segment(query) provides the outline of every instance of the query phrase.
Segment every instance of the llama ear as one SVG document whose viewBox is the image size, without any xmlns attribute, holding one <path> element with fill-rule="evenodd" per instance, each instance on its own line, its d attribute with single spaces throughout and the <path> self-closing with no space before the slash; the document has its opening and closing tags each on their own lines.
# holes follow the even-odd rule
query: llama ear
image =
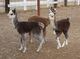
<svg viewBox="0 0 80 59">
<path fill-rule="evenodd" d="M 54 13 L 56 13 L 56 8 L 50 7 L 49 10 L 49 12 Z"/>
<path fill-rule="evenodd" d="M 16 12 L 16 8 L 15 8 L 12 10 L 15 15 Z"/>
<path fill-rule="evenodd" d="M 56 8 L 52 8 L 52 12 L 56 12 Z"/>
<path fill-rule="evenodd" d="M 49 10 L 50 13 L 52 13 L 52 7 L 50 7 Z"/>
</svg>

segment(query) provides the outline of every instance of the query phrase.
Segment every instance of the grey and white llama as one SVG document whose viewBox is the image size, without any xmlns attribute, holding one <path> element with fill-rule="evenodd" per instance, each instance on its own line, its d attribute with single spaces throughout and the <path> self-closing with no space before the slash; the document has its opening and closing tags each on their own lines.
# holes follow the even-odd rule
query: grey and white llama
<svg viewBox="0 0 80 59">
<path fill-rule="evenodd" d="M 49 19 L 50 17 L 51 24 L 53 28 L 54 34 L 56 34 L 56 39 L 58 46 L 57 44 L 57 49 L 58 49 L 65 46 L 66 45 L 68 45 L 68 39 L 67 41 L 68 37 L 68 32 L 70 25 L 70 23 L 69 18 L 58 20 L 60 21 L 56 21 L 56 9 L 55 9 L 51 7 L 49 10 Z M 61 46 L 60 39 L 60 35 L 63 33 L 65 36 L 65 40 Z"/>
<path fill-rule="evenodd" d="M 30 31 L 32 33 L 35 38 L 39 40 L 40 43 L 38 47 L 37 52 L 39 52 L 42 47 L 43 43 L 44 43 L 44 39 L 42 33 L 42 27 L 36 22 L 24 22 L 20 21 L 22 22 L 18 21 L 16 10 L 15 8 L 14 10 L 10 10 L 8 14 L 9 18 L 11 19 L 13 24 L 15 27 L 15 28 L 20 35 L 21 35 L 20 42 L 20 46 L 19 50 L 22 50 L 23 53 L 25 53 L 27 49 L 26 46 L 26 41 L 25 34 L 29 33 Z"/>
</svg>

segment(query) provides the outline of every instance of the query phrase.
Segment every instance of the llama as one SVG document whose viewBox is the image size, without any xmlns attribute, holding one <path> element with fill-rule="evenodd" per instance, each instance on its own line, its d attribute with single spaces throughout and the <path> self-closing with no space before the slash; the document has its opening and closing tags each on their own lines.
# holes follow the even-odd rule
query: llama
<svg viewBox="0 0 80 59">
<path fill-rule="evenodd" d="M 22 22 L 18 21 L 16 10 L 15 8 L 14 10 L 10 10 L 8 14 L 9 18 L 11 19 L 13 24 L 15 27 L 15 28 L 20 35 L 21 35 L 20 42 L 20 46 L 19 50 L 22 50 L 23 53 L 25 53 L 27 49 L 26 44 L 25 34 L 29 33 L 30 31 L 32 33 L 35 38 L 39 40 L 40 43 L 37 50 L 35 51 L 39 52 L 42 47 L 43 43 L 44 43 L 44 39 L 42 33 L 41 34 L 42 28 L 37 22 Z"/>
<path fill-rule="evenodd" d="M 42 17 L 38 16 L 33 16 L 27 19 L 29 20 L 27 21 L 32 22 L 40 22 L 43 27 L 43 35 L 45 39 L 46 34 L 46 30 L 47 26 L 51 23 L 50 22 L 49 18 Z M 30 36 L 31 37 L 31 33 L 30 34 L 29 32 Z M 30 38 L 31 40 L 32 43 L 32 39 Z M 46 39 L 45 40 L 46 42 Z"/>
<path fill-rule="evenodd" d="M 50 11 L 49 16 L 49 17 L 51 21 L 52 27 L 54 24 L 53 30 L 55 33 L 53 34 L 56 34 L 56 39 L 58 46 L 57 44 L 57 49 L 58 49 L 65 46 L 66 45 L 68 45 L 68 39 L 67 41 L 68 37 L 68 32 L 70 25 L 70 23 L 69 18 L 58 20 L 60 21 L 56 21 L 56 9 L 55 9 L 51 7 L 49 10 Z M 61 47 L 60 39 L 60 35 L 63 33 L 65 36 L 65 40 L 62 45 Z"/>
</svg>

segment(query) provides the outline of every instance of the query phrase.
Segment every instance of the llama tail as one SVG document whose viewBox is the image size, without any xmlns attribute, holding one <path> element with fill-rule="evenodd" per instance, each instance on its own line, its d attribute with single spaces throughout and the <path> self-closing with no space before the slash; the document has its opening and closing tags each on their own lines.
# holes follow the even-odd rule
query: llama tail
<svg viewBox="0 0 80 59">
<path fill-rule="evenodd" d="M 69 21 L 69 18 L 66 19 Z"/>
</svg>

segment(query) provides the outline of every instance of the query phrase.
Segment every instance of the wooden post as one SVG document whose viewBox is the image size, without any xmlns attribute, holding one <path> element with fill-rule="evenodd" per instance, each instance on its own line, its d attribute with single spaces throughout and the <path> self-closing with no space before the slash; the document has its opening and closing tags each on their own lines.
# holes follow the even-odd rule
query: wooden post
<svg viewBox="0 0 80 59">
<path fill-rule="evenodd" d="M 57 3 L 54 3 L 54 8 L 58 7 L 57 6 Z M 57 0 L 54 0 L 54 2 L 57 2 Z"/>
<path fill-rule="evenodd" d="M 64 0 L 64 6 L 67 6 L 67 0 Z"/>
<path fill-rule="evenodd" d="M 10 8 L 9 9 L 8 5 L 10 1 L 11 0 L 5 0 L 5 12 L 8 13 Z"/>
<path fill-rule="evenodd" d="M 37 15 L 40 16 L 40 0 L 37 0 Z"/>
</svg>

